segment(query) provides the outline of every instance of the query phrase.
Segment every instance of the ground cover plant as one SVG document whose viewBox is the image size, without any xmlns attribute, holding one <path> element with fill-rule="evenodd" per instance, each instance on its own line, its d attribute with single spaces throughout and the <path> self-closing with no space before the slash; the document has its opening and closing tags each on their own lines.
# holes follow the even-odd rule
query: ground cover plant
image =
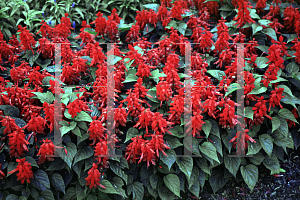
<svg viewBox="0 0 300 200">
<path fill-rule="evenodd" d="M 163 0 L 158 4 L 143 5 L 146 9 L 136 12 L 134 23 L 125 23 L 114 8 L 106 18 L 100 12 L 95 13 L 95 19 L 89 23 L 82 21 L 79 33 L 74 33 L 75 27 L 66 12 L 56 25 L 42 20 L 38 30 L 32 34 L 25 25 L 16 25 L 18 31 L 7 42 L 1 28 L 0 41 L 0 92 L 1 136 L 0 147 L 0 177 L 1 199 L 177 199 L 198 198 L 206 181 L 216 193 L 231 179 L 246 183 L 252 192 L 258 179 L 258 166 L 263 166 L 274 176 L 281 173 L 279 162 L 289 150 L 299 148 L 299 114 L 300 94 L 299 49 L 300 17 L 297 1 L 289 0 L 227 1 L 181 0 L 172 2 Z M 237 117 L 244 114 L 235 112 L 238 105 L 236 91 L 244 88 L 246 154 L 253 157 L 228 157 L 236 154 L 236 148 L 240 143 L 236 138 Z M 245 43 L 245 47 L 244 86 L 237 85 L 237 43 Z M 183 81 L 187 76 L 192 78 L 191 99 L 187 102 L 192 105 L 190 121 L 183 120 L 186 86 Z M 106 122 L 109 117 L 107 93 L 114 91 L 114 111 L 115 131 L 111 133 Z M 62 121 L 55 121 L 55 84 L 61 84 L 61 94 Z M 61 43 L 61 83 L 55 77 L 55 43 Z M 196 43 L 191 45 L 191 76 L 185 75 L 185 43 Z M 54 145 L 54 125 L 60 127 L 62 147 Z M 110 73 L 107 68 L 107 63 L 114 65 L 114 88 L 107 84 Z M 115 141 L 115 153 L 121 157 L 107 156 L 110 137 Z M 191 129 L 192 143 L 186 145 L 183 127 Z M 104 43 L 115 43 L 114 58 L 108 57 L 107 47 Z M 185 149 L 200 157 L 177 157 L 183 154 Z M 71 85 L 82 85 L 72 89 Z M 57 152 L 60 156 L 54 157 Z"/>
</svg>

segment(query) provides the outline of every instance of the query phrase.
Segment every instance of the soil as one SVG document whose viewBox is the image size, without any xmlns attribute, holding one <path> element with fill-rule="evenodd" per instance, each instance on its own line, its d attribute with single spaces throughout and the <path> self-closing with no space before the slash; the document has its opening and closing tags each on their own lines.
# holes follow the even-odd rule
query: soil
<svg viewBox="0 0 300 200">
<path fill-rule="evenodd" d="M 286 171 L 285 173 L 279 173 L 283 176 L 277 177 L 270 175 L 270 171 L 263 167 L 259 167 L 259 177 L 258 182 L 255 187 L 253 192 L 251 194 L 249 188 L 245 183 L 239 184 L 235 181 L 228 181 L 226 185 L 221 189 L 214 194 L 210 186 L 207 182 L 204 187 L 199 199 L 212 200 L 235 200 L 250 199 L 265 200 L 269 199 L 276 200 L 293 200 L 300 199 L 300 148 L 297 149 L 299 150 L 291 152 L 290 156 L 285 155 L 285 160 L 280 162 L 280 167 Z"/>
</svg>

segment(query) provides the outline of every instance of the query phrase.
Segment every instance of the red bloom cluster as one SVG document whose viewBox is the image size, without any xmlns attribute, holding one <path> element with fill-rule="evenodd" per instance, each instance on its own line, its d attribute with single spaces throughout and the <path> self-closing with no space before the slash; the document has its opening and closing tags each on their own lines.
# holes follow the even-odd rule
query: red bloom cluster
<svg viewBox="0 0 300 200">
<path fill-rule="evenodd" d="M 17 178 L 18 176 L 18 180 L 20 180 L 22 185 L 26 180 L 28 184 L 29 182 L 30 184 L 30 179 L 33 179 L 33 175 L 32 168 L 31 164 L 29 162 L 25 161 L 25 158 L 21 158 L 23 159 L 16 159 L 16 160 L 18 163 L 17 168 L 9 172 L 8 173 L 8 174 L 12 174 L 18 171 Z"/>
</svg>

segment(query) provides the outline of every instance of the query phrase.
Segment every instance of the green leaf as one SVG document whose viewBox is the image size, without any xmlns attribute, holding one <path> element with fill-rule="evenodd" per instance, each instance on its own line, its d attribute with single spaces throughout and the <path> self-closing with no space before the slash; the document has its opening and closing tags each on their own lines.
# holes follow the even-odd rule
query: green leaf
<svg viewBox="0 0 300 200">
<path fill-rule="evenodd" d="M 220 189 L 227 183 L 228 179 L 226 178 L 224 178 L 224 174 L 223 170 L 221 170 L 213 169 L 212 174 L 213 175 L 209 176 L 209 182 L 211 186 L 214 193 L 215 193 Z"/>
<path fill-rule="evenodd" d="M 258 87 L 260 88 L 255 87 L 250 93 L 247 94 L 259 94 L 263 93 L 268 89 L 265 87 Z"/>
<path fill-rule="evenodd" d="M 78 150 L 75 156 L 73 166 L 78 162 L 82 160 L 84 160 L 93 156 L 94 154 L 94 149 L 90 146 L 84 146 Z"/>
<path fill-rule="evenodd" d="M 136 75 L 132 74 L 128 74 L 128 75 L 125 80 L 126 81 L 121 82 L 124 83 L 134 82 L 137 81 L 138 77 Z"/>
<path fill-rule="evenodd" d="M 228 90 L 225 95 L 226 96 L 234 91 L 239 90 L 237 89 L 242 89 L 242 87 L 237 83 L 233 83 L 231 84 L 227 87 L 227 91 Z"/>
<path fill-rule="evenodd" d="M 220 163 L 219 159 L 218 158 L 215 146 L 211 143 L 209 142 L 205 142 L 200 145 L 199 146 L 200 152 L 201 152 L 210 158 L 211 158 L 219 163 Z"/>
<path fill-rule="evenodd" d="M 207 137 L 208 137 L 212 128 L 212 125 L 210 121 L 206 120 L 205 121 L 205 122 L 202 127 L 202 130 L 205 132 L 206 136 Z"/>
<path fill-rule="evenodd" d="M 262 147 L 269 156 L 272 154 L 273 148 L 273 142 L 271 136 L 267 134 L 263 134 L 259 136 L 260 143 Z"/>
<path fill-rule="evenodd" d="M 164 137 L 165 140 L 172 150 L 173 149 L 174 149 L 180 146 L 184 146 L 183 145 L 176 137 L 171 135 L 165 134 Z"/>
<path fill-rule="evenodd" d="M 179 167 L 179 168 L 188 178 L 188 180 L 191 176 L 193 167 L 193 161 L 192 157 L 180 157 L 182 158 L 176 157 L 176 162 Z"/>
<path fill-rule="evenodd" d="M 277 36 L 275 30 L 271 28 L 266 28 L 268 29 L 263 29 L 262 32 L 267 35 L 269 36 L 276 41 L 277 41 Z"/>
<path fill-rule="evenodd" d="M 177 29 L 177 22 L 175 20 L 171 20 L 173 21 L 170 21 L 168 25 L 166 27 L 167 29 L 171 29 L 172 26 L 174 29 Z"/>
<path fill-rule="evenodd" d="M 61 133 L 61 137 L 62 137 L 67 133 L 75 128 L 77 124 L 76 122 L 72 121 L 69 126 L 62 126 L 60 129 Z"/>
<path fill-rule="evenodd" d="M 34 185 L 39 189 L 41 190 L 50 189 L 50 183 L 47 173 L 40 169 L 38 169 L 33 175 L 34 179 L 31 180 Z"/>
<path fill-rule="evenodd" d="M 161 199 L 162 200 L 168 200 L 173 199 L 175 198 L 175 194 L 171 191 L 169 190 L 167 186 L 163 185 L 159 187 L 158 188 L 158 192 L 159 196 Z"/>
<path fill-rule="evenodd" d="M 269 20 L 261 19 L 263 20 L 258 20 L 258 22 L 262 25 L 267 26 L 271 23 L 273 23 Z"/>
<path fill-rule="evenodd" d="M 288 73 L 293 74 L 297 73 L 299 70 L 299 66 L 296 62 L 293 62 L 289 63 L 286 67 L 286 69 Z"/>
<path fill-rule="evenodd" d="M 258 180 L 258 169 L 255 165 L 251 164 L 248 165 L 239 167 L 243 178 L 246 184 L 247 184 L 251 191 L 252 192 L 256 183 Z"/>
<path fill-rule="evenodd" d="M 287 130 L 289 129 L 288 126 L 287 121 L 283 118 L 279 116 L 276 117 L 278 117 L 280 121 L 280 125 L 278 129 L 277 130 L 281 133 L 286 137 L 287 137 L 289 131 Z"/>
<path fill-rule="evenodd" d="M 170 131 L 173 135 L 174 136 L 179 138 L 183 138 L 184 136 L 183 131 L 183 127 L 179 125 L 174 126 L 173 128 L 169 129 L 169 133 Z"/>
<path fill-rule="evenodd" d="M 132 190 L 133 196 L 133 200 L 139 200 L 143 199 L 144 193 L 144 187 L 142 183 L 136 181 L 132 183 Z"/>
<path fill-rule="evenodd" d="M 107 188 L 105 189 L 104 189 L 100 187 L 98 187 L 98 190 L 101 192 L 109 194 L 116 194 L 120 195 L 119 194 L 116 190 L 114 186 L 107 180 L 106 179 L 102 179 L 100 182 L 100 184 L 101 184 L 105 187 Z"/>
<path fill-rule="evenodd" d="M 79 112 L 75 118 L 75 121 L 83 121 L 92 122 L 93 121 L 90 115 L 83 111 L 80 112 L 80 114 Z"/>
<path fill-rule="evenodd" d="M 34 92 L 31 93 L 36 94 L 38 99 L 40 99 L 41 103 L 48 102 L 46 103 L 51 104 L 54 100 L 54 95 L 49 91 L 46 92 L 48 93 Z"/>
<path fill-rule="evenodd" d="M 72 131 L 72 133 L 80 137 L 81 138 L 82 137 L 81 134 L 80 129 L 76 126 Z"/>
<path fill-rule="evenodd" d="M 279 85 L 278 88 L 283 88 L 285 93 L 290 94 L 288 95 L 293 96 L 292 92 L 291 92 L 290 88 L 285 85 Z M 283 94 L 283 96 L 284 96 L 284 95 Z"/>
<path fill-rule="evenodd" d="M 153 11 L 158 12 L 158 10 L 160 6 L 159 4 L 146 4 L 142 6 L 145 7 L 145 8 L 155 10 Z"/>
<path fill-rule="evenodd" d="M 250 15 L 252 19 L 260 19 L 259 15 L 256 14 L 256 9 L 250 9 L 251 11 L 250 10 Z"/>
<path fill-rule="evenodd" d="M 296 105 L 294 104 L 300 104 L 300 100 L 296 97 L 295 96 L 291 96 L 288 94 L 284 92 L 283 93 L 283 94 L 281 95 L 286 96 L 279 101 L 283 101 L 281 102 L 292 105 L 293 107 L 297 109 Z"/>
<path fill-rule="evenodd" d="M 245 108 L 245 117 L 249 118 L 253 120 L 254 112 L 252 109 L 252 107 L 248 107 L 250 106 L 246 107 Z"/>
<path fill-rule="evenodd" d="M 127 183 L 128 175 L 124 173 L 125 172 L 121 169 L 121 165 L 120 163 L 115 161 L 111 161 L 109 167 L 110 165 L 110 168 L 113 172 L 124 180 L 127 185 Z"/>
<path fill-rule="evenodd" d="M 187 25 L 184 21 L 180 21 L 179 23 L 178 21 L 178 25 L 177 30 L 183 35 L 184 35 L 187 27 Z"/>
<path fill-rule="evenodd" d="M 39 168 L 39 167 L 36 162 L 34 158 L 33 160 L 33 157 L 30 156 L 26 156 L 25 159 L 25 161 L 29 162 L 31 165 L 32 166 Z"/>
<path fill-rule="evenodd" d="M 165 153 L 168 155 L 166 157 L 160 150 L 159 155 L 160 160 L 168 166 L 169 170 L 170 171 L 173 164 L 175 163 L 176 159 L 176 153 L 175 151 L 171 149 L 167 149 L 166 151 L 165 149 Z"/>
<path fill-rule="evenodd" d="M 253 34 L 251 35 L 253 35 L 259 31 L 260 31 L 264 28 L 263 27 L 257 24 L 252 24 Z"/>
<path fill-rule="evenodd" d="M 224 162 L 225 166 L 228 170 L 228 171 L 234 175 L 235 178 L 236 176 L 236 174 L 239 168 L 241 162 L 241 158 L 239 157 L 234 157 L 224 156 Z"/>
<path fill-rule="evenodd" d="M 126 135 L 126 139 L 124 143 L 126 143 L 126 142 L 131 140 L 131 138 L 133 138 L 137 136 L 138 134 L 139 136 L 139 130 L 135 128 L 132 127 L 128 129 Z"/>
<path fill-rule="evenodd" d="M 147 23 L 145 27 L 144 26 L 143 35 L 145 35 L 151 32 L 155 29 L 154 25 Z"/>
<path fill-rule="evenodd" d="M 74 157 L 77 152 L 77 149 L 75 144 L 71 142 L 67 143 L 66 145 L 67 155 L 64 150 L 60 151 L 59 152 L 59 153 L 61 157 L 66 163 L 69 167 L 71 170 L 72 162 Z"/>
<path fill-rule="evenodd" d="M 292 41 L 299 36 L 296 35 L 298 34 L 291 34 L 288 39 L 287 43 L 291 42 Z"/>
<path fill-rule="evenodd" d="M 53 186 L 59 191 L 63 191 L 61 192 L 65 193 L 65 184 L 63 179 L 61 175 L 57 173 L 54 173 L 50 175 L 50 181 Z"/>
<path fill-rule="evenodd" d="M 169 174 L 163 178 L 165 184 L 176 196 L 181 197 L 180 194 L 180 181 L 177 175 L 173 174 Z"/>
<path fill-rule="evenodd" d="M 151 174 L 149 178 L 151 187 L 155 190 L 157 190 L 158 179 L 158 177 L 159 179 L 158 174 Z"/>
<path fill-rule="evenodd" d="M 261 66 L 261 65 L 265 64 L 270 60 L 268 58 L 264 57 L 257 57 L 255 61 L 256 65 L 257 63 L 258 68 L 263 68 L 259 66 Z"/>
<path fill-rule="evenodd" d="M 208 73 L 215 78 L 220 81 L 223 79 L 223 76 L 226 76 L 225 72 L 220 70 L 208 70 L 207 73 Z"/>
<path fill-rule="evenodd" d="M 271 172 L 271 176 L 273 174 L 279 174 L 280 172 L 280 165 L 278 160 L 276 156 L 275 155 L 275 154 L 270 155 L 272 156 L 266 156 L 266 157 L 263 162 L 263 163 L 265 166 L 267 168 L 273 172 L 272 174 Z"/>
<path fill-rule="evenodd" d="M 295 117 L 292 112 L 285 108 L 281 109 L 280 108 L 278 115 L 283 118 L 286 119 L 288 119 L 296 123 L 298 123 Z"/>
<path fill-rule="evenodd" d="M 248 146 L 248 151 L 246 155 L 253 155 L 257 154 L 260 150 L 262 148 L 259 140 L 257 139 L 253 139 L 257 142 L 256 143 L 248 141 L 247 140 Z"/>
<path fill-rule="evenodd" d="M 279 118 L 275 117 L 272 117 L 272 121 L 271 119 L 272 123 L 272 132 L 273 132 L 280 127 L 280 122 Z"/>
</svg>

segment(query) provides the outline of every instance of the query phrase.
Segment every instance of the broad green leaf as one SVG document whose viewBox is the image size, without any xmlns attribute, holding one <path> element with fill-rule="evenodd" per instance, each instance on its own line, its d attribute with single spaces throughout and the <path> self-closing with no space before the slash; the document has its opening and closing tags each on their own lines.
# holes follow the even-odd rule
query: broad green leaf
<svg viewBox="0 0 300 200">
<path fill-rule="evenodd" d="M 66 162 L 70 169 L 71 169 L 72 162 L 74 157 L 77 152 L 77 149 L 75 144 L 71 142 L 69 142 L 68 144 L 67 142 L 65 149 L 66 147 L 67 153 L 66 155 L 66 153 L 64 149 L 63 149 L 60 151 L 58 151 L 62 159 Z"/>
<path fill-rule="evenodd" d="M 251 35 L 253 35 L 259 31 L 260 31 L 264 28 L 263 27 L 257 24 L 252 24 L 253 34 Z"/>
<path fill-rule="evenodd" d="M 159 4 L 146 4 L 142 6 L 145 7 L 145 8 L 155 10 L 153 11 L 158 12 L 158 10 L 160 6 Z"/>
<path fill-rule="evenodd" d="M 178 24 L 177 30 L 183 35 L 184 35 L 187 27 L 187 25 L 184 21 L 180 21 Z"/>
<path fill-rule="evenodd" d="M 69 126 L 62 126 L 60 129 L 61 133 L 61 137 L 62 137 L 67 133 L 75 128 L 77 124 L 76 122 L 72 121 Z"/>
<path fill-rule="evenodd" d="M 218 80 L 221 81 L 223 78 L 223 76 L 226 76 L 225 72 L 220 70 L 208 70 L 207 73 L 208 73 Z"/>
<path fill-rule="evenodd" d="M 294 96 L 293 95 L 290 89 L 290 88 L 285 85 L 279 85 L 278 88 L 283 88 L 284 90 L 283 89 L 284 92 L 289 94 L 290 96 Z M 284 96 L 284 95 L 283 94 L 283 96 Z"/>
<path fill-rule="evenodd" d="M 224 162 L 225 166 L 228 170 L 228 171 L 234 175 L 235 178 L 236 176 L 236 174 L 239 168 L 241 162 L 241 158 L 239 157 L 234 157 L 224 156 Z"/>
<path fill-rule="evenodd" d="M 210 121 L 206 120 L 205 121 L 205 122 L 202 127 L 202 130 L 205 132 L 206 136 L 207 137 L 208 137 L 212 128 L 212 125 Z"/>
<path fill-rule="evenodd" d="M 193 161 L 192 157 L 180 157 L 182 158 L 176 157 L 176 162 L 179 167 L 179 168 L 188 178 L 188 180 L 191 176 L 193 167 Z"/>
<path fill-rule="evenodd" d="M 139 135 L 139 130 L 135 128 L 131 127 L 127 130 L 125 144 L 126 142 L 131 140 L 131 138 L 133 138 Z"/>
<path fill-rule="evenodd" d="M 293 74 L 297 73 L 299 70 L 299 66 L 296 62 L 293 62 L 289 63 L 286 67 L 286 69 L 288 73 Z"/>
<path fill-rule="evenodd" d="M 273 132 L 280 127 L 280 122 L 279 118 L 275 117 L 272 117 L 272 121 L 271 119 L 272 123 L 272 132 Z"/>
<path fill-rule="evenodd" d="M 276 41 L 277 41 L 277 36 L 275 30 L 271 28 L 266 28 L 268 29 L 263 29 L 262 32 L 269 36 Z"/>
<path fill-rule="evenodd" d="M 280 166 L 279 162 L 277 158 L 273 153 L 271 156 L 266 156 L 266 157 L 263 162 L 263 163 L 265 166 L 267 168 L 273 172 L 273 174 L 279 174 L 280 172 Z"/>
<path fill-rule="evenodd" d="M 93 156 L 94 154 L 94 149 L 90 146 L 81 146 L 81 147 L 77 152 L 75 156 L 73 165 L 82 160 L 84 160 Z"/>
<path fill-rule="evenodd" d="M 252 192 L 256 183 L 258 180 L 258 169 L 255 165 L 251 164 L 249 164 L 245 166 L 241 166 L 240 169 L 242 176 L 246 184 L 247 184 L 251 191 Z"/>
<path fill-rule="evenodd" d="M 37 95 L 38 99 L 40 99 L 40 100 L 42 103 L 47 102 L 49 104 L 51 104 L 54 100 L 54 95 L 49 91 L 47 91 L 47 93 L 36 92 L 32 92 L 32 93 Z"/>
<path fill-rule="evenodd" d="M 105 189 L 104 189 L 100 187 L 98 187 L 98 190 L 101 192 L 109 194 L 116 194 L 120 195 L 119 194 L 116 190 L 114 186 L 107 180 L 106 179 L 102 179 L 100 182 L 100 184 L 101 184 L 105 187 L 107 188 Z"/>
<path fill-rule="evenodd" d="M 165 176 L 164 177 L 163 179 L 165 184 L 176 196 L 181 197 L 180 194 L 180 181 L 177 175 L 173 174 L 169 174 Z"/>
<path fill-rule="evenodd" d="M 246 155 L 254 155 L 258 153 L 261 149 L 262 148 L 260 142 L 261 141 L 257 139 L 253 139 L 257 142 L 256 143 L 248 141 L 247 140 L 248 146 L 248 151 Z"/>
<path fill-rule="evenodd" d="M 259 94 L 263 93 L 268 89 L 266 87 L 262 87 L 258 88 L 256 87 L 249 93 L 247 94 Z"/>
<path fill-rule="evenodd" d="M 57 190 L 62 192 L 65 193 L 65 184 L 63 179 L 61 175 L 57 173 L 54 173 L 50 175 L 50 181 L 51 183 Z"/>
<path fill-rule="evenodd" d="M 259 15 L 256 14 L 256 9 L 250 9 L 251 11 L 250 10 L 250 15 L 252 19 L 260 19 Z"/>
<path fill-rule="evenodd" d="M 243 89 L 242 88 L 238 83 L 234 83 L 230 84 L 227 88 L 228 91 L 226 92 L 225 96 L 226 96 L 231 93 L 239 89 Z"/>
<path fill-rule="evenodd" d="M 254 112 L 252 108 L 254 107 L 248 107 L 250 106 L 246 107 L 245 108 L 245 117 L 249 118 L 253 120 Z"/>
<path fill-rule="evenodd" d="M 273 148 L 273 142 L 271 136 L 267 134 L 263 134 L 259 136 L 260 143 L 262 147 L 269 156 L 272 154 Z"/>
<path fill-rule="evenodd" d="M 139 200 L 143 199 L 144 193 L 144 185 L 141 183 L 136 181 L 132 183 L 132 190 L 133 196 L 133 200 Z"/>
<path fill-rule="evenodd" d="M 288 119 L 296 123 L 298 123 L 295 117 L 292 112 L 285 108 L 281 109 L 280 108 L 278 115 L 283 118 L 286 119 Z"/>
<path fill-rule="evenodd" d="M 166 156 L 161 152 L 159 152 L 159 156 L 160 160 L 168 166 L 169 170 L 171 170 L 172 165 L 175 163 L 176 159 L 176 153 L 175 151 L 171 149 L 167 149 L 166 151 L 165 149 L 165 152 L 167 156 Z"/>
<path fill-rule="evenodd" d="M 35 186 L 40 190 L 50 189 L 50 183 L 47 173 L 40 169 L 37 170 L 37 171 L 33 173 L 33 175 L 34 179 L 31 179 L 32 184 Z"/>
<path fill-rule="evenodd" d="M 174 29 L 177 29 L 177 22 L 175 20 L 171 20 L 173 21 L 170 21 L 168 25 L 166 27 L 167 29 L 171 29 L 172 26 Z"/>
<path fill-rule="evenodd" d="M 36 162 L 34 158 L 30 156 L 26 156 L 25 159 L 25 161 L 29 162 L 31 166 L 33 166 L 39 168 L 39 167 Z"/>
<path fill-rule="evenodd" d="M 199 146 L 200 152 L 201 152 L 207 156 L 211 158 L 219 163 L 220 163 L 219 159 L 218 158 L 215 146 L 211 143 L 209 142 L 205 142 L 200 145 Z"/>
<path fill-rule="evenodd" d="M 92 122 L 93 121 L 90 115 L 83 111 L 80 112 L 80 114 L 79 112 L 75 118 L 75 121 L 83 121 Z"/>
</svg>

